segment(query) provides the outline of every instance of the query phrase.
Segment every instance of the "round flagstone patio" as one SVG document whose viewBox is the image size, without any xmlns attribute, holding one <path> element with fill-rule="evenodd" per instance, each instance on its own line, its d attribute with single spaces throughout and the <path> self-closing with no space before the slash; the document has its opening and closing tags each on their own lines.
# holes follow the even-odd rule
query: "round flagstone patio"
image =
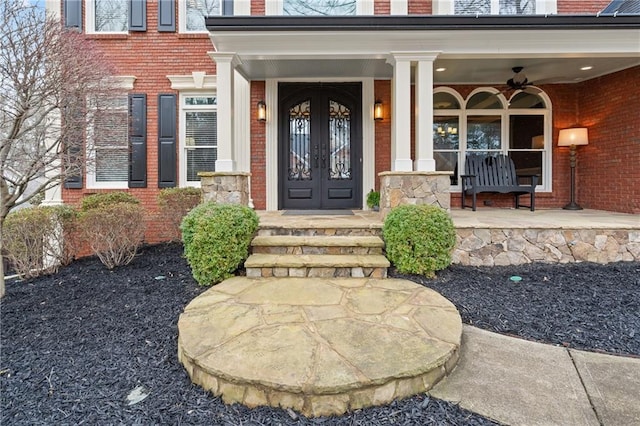
<svg viewBox="0 0 640 426">
<path fill-rule="evenodd" d="M 178 354 L 193 382 L 221 397 L 227 403 L 241 403 L 250 407 L 265 405 L 293 409 L 309 417 L 340 414 L 368 406 L 386 404 L 394 400 L 426 391 L 451 371 L 457 362 L 462 330 L 460 316 L 453 304 L 431 289 L 401 279 L 337 278 L 256 278 L 234 277 L 219 284 L 194 299 L 179 318 Z"/>
</svg>

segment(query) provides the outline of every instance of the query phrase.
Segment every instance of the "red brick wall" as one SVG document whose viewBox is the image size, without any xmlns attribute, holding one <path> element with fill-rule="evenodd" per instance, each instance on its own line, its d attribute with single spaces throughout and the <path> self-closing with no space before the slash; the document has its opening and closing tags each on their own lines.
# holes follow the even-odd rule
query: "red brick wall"
<svg viewBox="0 0 640 426">
<path fill-rule="evenodd" d="M 577 147 L 578 157 L 576 170 L 577 178 L 577 201 L 581 206 L 590 208 L 640 214 L 640 66 L 616 73 L 582 82 L 575 86 L 578 100 L 578 124 L 589 129 L 589 145 Z"/>
<path fill-rule="evenodd" d="M 265 1 L 269 1 L 267 0 L 252 0 L 251 3 L 251 15 L 265 15 Z"/>
<path fill-rule="evenodd" d="M 594 14 L 604 9 L 610 2 L 610 0 L 557 0 L 557 10 L 558 14 Z"/>
<path fill-rule="evenodd" d="M 374 14 L 377 15 L 389 15 L 390 13 L 390 0 L 374 0 Z"/>
<path fill-rule="evenodd" d="M 145 239 L 150 243 L 161 241 L 162 221 L 158 219 L 156 198 L 159 191 L 157 179 L 158 156 L 157 113 L 158 106 L 157 99 L 159 93 L 178 93 L 171 89 L 167 75 L 189 75 L 194 71 L 205 71 L 209 76 L 216 73 L 215 63 L 208 57 L 207 52 L 213 50 L 210 40 L 206 34 L 201 35 L 157 32 L 157 2 L 147 2 L 147 32 L 132 32 L 127 35 L 86 35 L 97 42 L 100 48 L 105 50 L 112 59 L 119 75 L 132 75 L 137 77 L 131 93 L 145 93 L 147 97 L 147 188 L 124 189 L 141 200 L 147 212 Z M 66 189 L 61 193 L 66 204 L 78 205 L 83 195 L 110 191 L 101 189 L 87 189 L 85 180 L 85 189 Z"/>
<path fill-rule="evenodd" d="M 375 188 L 379 191 L 379 182 L 378 173 L 391 170 L 391 118 L 392 114 L 391 107 L 391 82 L 388 80 L 375 80 L 374 85 L 375 99 L 382 101 L 383 107 L 383 119 L 375 122 Z"/>
<path fill-rule="evenodd" d="M 432 15 L 432 0 L 408 0 L 408 14 L 413 15 Z"/>
<path fill-rule="evenodd" d="M 251 109 L 250 130 L 251 134 L 250 138 L 251 142 L 251 194 L 255 208 L 259 210 L 266 210 L 266 124 L 253 119 L 257 115 L 256 106 L 258 102 L 265 99 L 265 81 L 251 81 Z"/>
</svg>

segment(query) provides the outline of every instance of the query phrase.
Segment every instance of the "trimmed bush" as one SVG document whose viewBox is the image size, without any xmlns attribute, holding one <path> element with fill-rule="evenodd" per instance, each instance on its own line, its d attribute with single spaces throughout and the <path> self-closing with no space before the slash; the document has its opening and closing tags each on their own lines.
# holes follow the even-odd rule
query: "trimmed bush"
<svg viewBox="0 0 640 426">
<path fill-rule="evenodd" d="M 233 273 L 247 258 L 251 241 L 258 228 L 259 219 L 255 211 L 245 206 L 207 202 L 196 207 L 188 213 L 183 220 L 181 225 L 185 254 L 195 279 L 201 285 L 212 285 L 231 277 Z"/>
<path fill-rule="evenodd" d="M 24 208 L 11 213 L 7 216 L 4 227 L 3 244 L 8 258 L 17 274 L 25 278 L 29 278 L 56 272 L 60 264 L 68 264 L 75 255 L 77 247 L 72 241 L 67 241 L 65 236 L 74 230 L 76 218 L 76 211 L 67 205 L 53 206 Z"/>
<path fill-rule="evenodd" d="M 160 214 L 160 218 L 166 226 L 163 230 L 163 237 L 170 241 L 181 241 L 181 236 L 180 225 L 186 214 L 201 202 L 201 189 L 190 187 L 182 188 L 166 188 L 161 190 L 157 198 Z"/>
<path fill-rule="evenodd" d="M 81 210 L 86 211 L 104 206 L 115 205 L 113 204 L 119 203 L 140 204 L 139 200 L 127 192 L 117 191 L 119 192 L 111 192 L 88 195 L 82 199 Z"/>
<path fill-rule="evenodd" d="M 112 269 L 117 266 L 126 265 L 132 261 L 143 241 L 144 235 L 144 208 L 138 204 L 127 201 L 110 205 L 104 204 L 99 204 L 83 212 L 80 217 L 79 224 L 82 236 L 93 252 L 107 268 Z"/>
<path fill-rule="evenodd" d="M 455 247 L 456 235 L 452 220 L 447 212 L 440 207 L 429 205 L 403 205 L 392 209 L 385 219 L 383 226 L 383 236 L 386 248 L 386 256 L 399 272 L 404 273 L 420 274 L 431 278 L 435 276 L 435 271 L 443 269 L 451 264 L 451 253 Z"/>
</svg>

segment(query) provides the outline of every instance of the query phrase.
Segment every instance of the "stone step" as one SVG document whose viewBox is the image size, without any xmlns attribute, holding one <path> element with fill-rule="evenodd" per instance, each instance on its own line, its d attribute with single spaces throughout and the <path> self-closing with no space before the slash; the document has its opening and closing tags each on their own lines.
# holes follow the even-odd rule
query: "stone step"
<svg viewBox="0 0 640 426">
<path fill-rule="evenodd" d="M 269 406 L 295 410 L 306 416 L 332 416 L 374 405 L 389 404 L 393 400 L 424 393 L 453 370 L 458 358 L 462 332 L 461 318 L 453 304 L 433 290 L 405 280 L 294 278 L 249 279 L 245 277 L 234 277 L 212 287 L 189 303 L 178 320 L 178 357 L 194 383 L 222 398 L 226 404 L 242 403 L 250 407 Z"/>
<path fill-rule="evenodd" d="M 253 239 L 252 244 L 252 252 L 255 254 L 261 253 L 266 254 L 327 254 L 331 255 L 348 254 L 364 255 L 367 254 L 382 254 L 384 243 L 380 237 L 374 236 L 297 236 L 286 235 L 282 236 L 258 236 Z"/>
<path fill-rule="evenodd" d="M 289 226 L 286 222 L 281 225 L 261 225 L 257 235 L 260 236 L 346 236 L 373 236 L 382 237 L 382 225 L 369 225 L 342 227 L 334 227 L 320 223 L 314 225 L 306 224 L 302 227 L 295 227 Z"/>
<path fill-rule="evenodd" d="M 382 255 L 375 254 L 359 255 L 338 255 L 318 254 L 314 255 L 278 254 L 252 254 L 245 262 L 245 266 L 247 277 L 255 278 L 264 277 L 321 277 L 325 278 L 336 277 L 362 277 L 383 278 L 387 277 L 387 269 L 390 265 L 389 261 Z"/>
</svg>

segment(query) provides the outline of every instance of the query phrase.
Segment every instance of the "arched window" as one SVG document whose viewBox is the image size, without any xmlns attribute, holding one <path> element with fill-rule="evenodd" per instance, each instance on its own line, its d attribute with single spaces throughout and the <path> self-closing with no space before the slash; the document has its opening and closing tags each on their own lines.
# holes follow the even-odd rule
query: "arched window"
<svg viewBox="0 0 640 426">
<path fill-rule="evenodd" d="M 454 89 L 442 87 L 434 89 L 434 156 L 437 170 L 454 172 L 451 182 L 454 191 L 459 189 L 459 176 L 464 172 L 464 157 L 468 152 L 506 154 L 513 158 L 518 174 L 539 174 L 539 191 L 551 191 L 551 111 L 549 98 L 540 90 L 532 87 L 514 93 L 509 100 L 495 88 L 480 88 L 473 91 L 465 101 Z"/>
<path fill-rule="evenodd" d="M 460 163 L 460 135 L 461 107 L 462 99 L 456 92 L 446 88 L 436 89 L 434 93 L 434 117 L 433 124 L 434 146 L 434 158 L 436 162 L 436 170 L 449 171 L 453 172 L 451 179 L 451 185 L 455 186 L 458 185 L 458 178 L 459 174 L 457 165 Z"/>
</svg>

